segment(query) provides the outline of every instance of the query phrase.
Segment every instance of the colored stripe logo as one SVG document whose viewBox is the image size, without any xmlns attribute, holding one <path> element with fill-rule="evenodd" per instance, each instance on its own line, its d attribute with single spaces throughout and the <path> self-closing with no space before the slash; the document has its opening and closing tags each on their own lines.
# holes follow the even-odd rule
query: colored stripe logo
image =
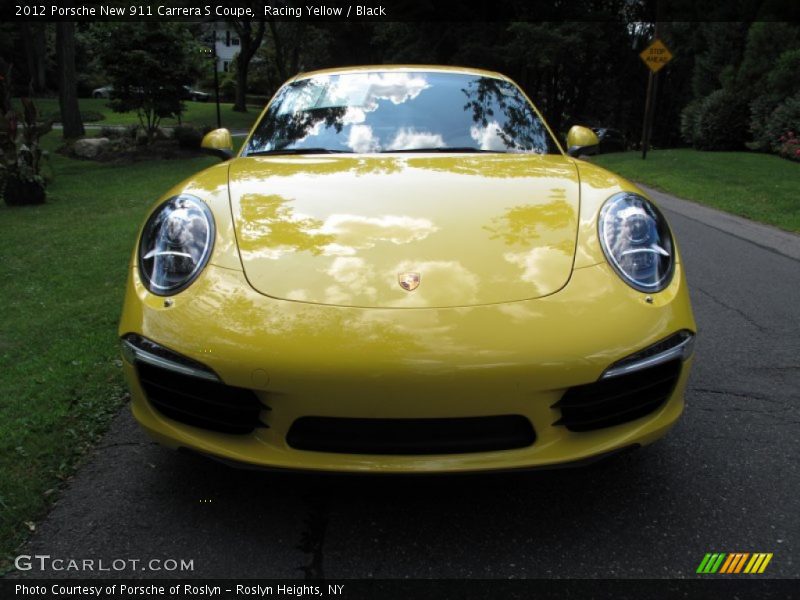
<svg viewBox="0 0 800 600">
<path fill-rule="evenodd" d="M 773 557 L 773 553 L 706 553 L 696 571 L 699 574 L 757 574 L 764 573 L 767 566 Z"/>
</svg>

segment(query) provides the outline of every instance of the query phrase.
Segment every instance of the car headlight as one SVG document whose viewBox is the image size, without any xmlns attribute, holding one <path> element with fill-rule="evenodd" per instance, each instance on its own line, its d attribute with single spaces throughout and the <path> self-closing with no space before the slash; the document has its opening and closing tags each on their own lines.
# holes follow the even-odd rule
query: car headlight
<svg viewBox="0 0 800 600">
<path fill-rule="evenodd" d="M 177 293 L 190 285 L 203 269 L 212 251 L 214 238 L 214 223 L 212 213 L 205 203 L 193 196 L 183 194 L 169 199 L 157 208 L 149 218 L 144 226 L 139 246 L 138 263 L 141 277 L 148 290 L 157 295 L 169 295 Z"/>
<path fill-rule="evenodd" d="M 662 290 L 670 283 L 674 270 L 674 246 L 669 228 L 664 217 L 652 203 L 638 194 L 623 192 L 611 196 L 604 205 L 601 211 L 598 223 L 599 236 L 603 250 L 609 262 L 625 282 L 632 287 L 643 292 L 657 292 Z"/>
</svg>

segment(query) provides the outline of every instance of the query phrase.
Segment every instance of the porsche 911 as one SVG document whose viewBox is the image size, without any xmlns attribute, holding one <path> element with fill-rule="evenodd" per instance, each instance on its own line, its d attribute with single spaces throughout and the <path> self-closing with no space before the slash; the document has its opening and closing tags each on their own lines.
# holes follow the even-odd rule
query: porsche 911
<svg viewBox="0 0 800 600">
<path fill-rule="evenodd" d="M 237 152 L 227 129 L 207 133 L 201 147 L 222 160 L 167 191 L 146 213 L 132 256 L 119 332 L 134 418 L 160 443 L 238 465 L 274 469 L 401 473 L 460 472 L 579 465 L 654 442 L 671 428 L 682 412 L 696 331 L 678 246 L 663 213 L 636 185 L 585 160 L 599 142 L 591 129 L 573 126 L 563 147 L 521 88 L 502 74 L 474 69 L 425 66 L 378 66 L 319 71 L 295 76 L 278 90 Z"/>
</svg>

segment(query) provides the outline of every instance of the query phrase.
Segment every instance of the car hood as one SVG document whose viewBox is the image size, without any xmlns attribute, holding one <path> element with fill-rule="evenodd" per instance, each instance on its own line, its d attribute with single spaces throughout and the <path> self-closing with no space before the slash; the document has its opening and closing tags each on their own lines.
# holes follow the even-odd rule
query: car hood
<svg viewBox="0 0 800 600">
<path fill-rule="evenodd" d="M 331 305 L 366 307 L 457 307 L 531 299 L 551 294 L 565 286 L 571 274 L 575 251 L 579 208 L 578 172 L 571 160 L 561 156 L 515 155 L 414 155 L 396 156 L 339 156 L 247 157 L 231 161 L 229 179 L 232 212 L 245 276 L 257 291 L 276 298 Z"/>
</svg>

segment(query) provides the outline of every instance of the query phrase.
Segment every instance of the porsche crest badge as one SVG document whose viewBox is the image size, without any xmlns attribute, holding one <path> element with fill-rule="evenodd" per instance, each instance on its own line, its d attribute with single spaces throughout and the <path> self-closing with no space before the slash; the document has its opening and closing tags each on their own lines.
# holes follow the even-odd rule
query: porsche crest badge
<svg viewBox="0 0 800 600">
<path fill-rule="evenodd" d="M 404 290 L 409 291 L 413 291 L 419 286 L 420 282 L 420 274 L 415 272 L 405 272 L 398 274 L 398 283 Z"/>
</svg>

